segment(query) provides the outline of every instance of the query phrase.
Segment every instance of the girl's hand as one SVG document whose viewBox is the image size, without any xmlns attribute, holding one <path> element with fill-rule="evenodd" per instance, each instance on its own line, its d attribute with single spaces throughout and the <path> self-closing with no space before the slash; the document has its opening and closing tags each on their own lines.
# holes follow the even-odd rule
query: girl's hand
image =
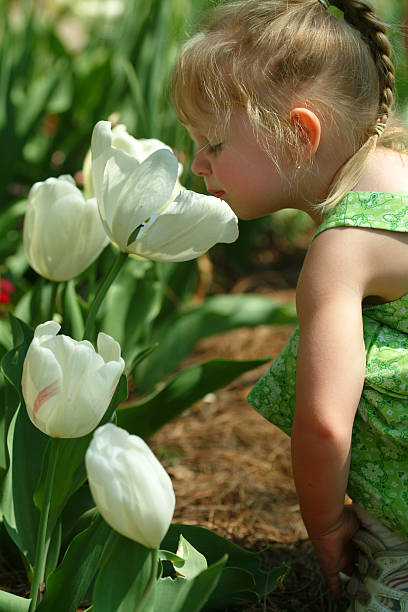
<svg viewBox="0 0 408 612">
<path fill-rule="evenodd" d="M 351 576 L 354 568 L 353 564 L 354 558 L 354 547 L 351 539 L 360 526 L 360 523 L 351 506 L 352 505 L 345 505 L 338 522 L 334 525 L 332 529 L 325 534 L 310 538 L 312 543 L 319 563 L 325 576 L 330 589 L 335 598 L 339 598 L 342 594 L 342 591 L 339 576 L 339 571 Z"/>
</svg>

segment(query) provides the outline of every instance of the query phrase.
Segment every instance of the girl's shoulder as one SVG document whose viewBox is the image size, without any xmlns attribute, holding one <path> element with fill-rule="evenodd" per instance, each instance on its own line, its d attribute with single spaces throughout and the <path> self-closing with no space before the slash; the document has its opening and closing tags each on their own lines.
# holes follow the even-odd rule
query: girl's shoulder
<svg viewBox="0 0 408 612">
<path fill-rule="evenodd" d="M 332 286 L 334 290 L 348 288 L 361 293 L 361 298 L 369 303 L 382 303 L 398 299 L 408 292 L 408 193 L 383 193 L 363 191 L 352 191 L 334 209 L 328 212 L 315 234 L 306 257 L 302 276 L 308 280 L 307 291 L 315 291 L 315 283 L 323 288 Z"/>
</svg>

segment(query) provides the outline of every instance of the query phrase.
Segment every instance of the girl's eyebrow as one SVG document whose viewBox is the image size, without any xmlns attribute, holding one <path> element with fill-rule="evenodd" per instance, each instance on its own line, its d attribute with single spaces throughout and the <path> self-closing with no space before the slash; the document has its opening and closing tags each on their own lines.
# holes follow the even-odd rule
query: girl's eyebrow
<svg viewBox="0 0 408 612">
<path fill-rule="evenodd" d="M 196 152 L 196 154 L 200 153 L 202 151 L 210 145 L 210 144 L 208 141 L 206 144 L 199 148 Z"/>
</svg>

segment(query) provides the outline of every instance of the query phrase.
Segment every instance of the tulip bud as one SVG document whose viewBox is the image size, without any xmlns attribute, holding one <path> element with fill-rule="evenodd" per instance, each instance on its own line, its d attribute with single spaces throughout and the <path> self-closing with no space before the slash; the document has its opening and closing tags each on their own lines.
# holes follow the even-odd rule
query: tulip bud
<svg viewBox="0 0 408 612">
<path fill-rule="evenodd" d="M 80 437 L 89 433 L 98 425 L 109 405 L 125 365 L 122 358 L 119 344 L 109 336 L 100 332 L 97 339 L 99 355 L 94 349 L 91 343 L 87 341 L 78 342 L 65 335 L 57 335 L 61 325 L 52 320 L 37 326 L 23 365 L 22 390 L 28 414 L 34 425 L 46 434 L 53 437 L 72 438 Z"/>
<path fill-rule="evenodd" d="M 91 147 L 93 180 L 100 214 L 107 233 L 123 252 L 137 255 L 156 261 L 185 261 L 197 258 L 218 242 L 233 242 L 238 236 L 238 222 L 236 216 L 226 202 L 212 196 L 207 196 L 182 189 L 174 200 L 174 191 L 178 174 L 178 160 L 171 151 L 164 149 L 156 150 L 140 164 L 133 156 L 112 146 L 112 134 L 109 122 L 101 121 L 94 128 Z"/>
<path fill-rule="evenodd" d="M 150 449 L 142 439 L 108 422 L 97 429 L 86 453 L 85 460 L 90 489 L 94 500 L 102 516 L 111 527 L 121 534 L 149 548 L 157 548 L 167 532 L 174 512 L 175 496 L 170 478 Z"/>
<path fill-rule="evenodd" d="M 112 128 L 112 146 L 127 153 L 133 157 L 139 162 L 142 162 L 154 152 L 160 149 L 165 149 L 171 152 L 172 150 L 168 145 L 157 139 L 137 139 L 131 136 L 126 130 L 126 126 L 121 123 Z M 84 190 L 88 197 L 94 197 L 95 193 L 92 173 L 91 148 L 85 156 L 83 166 L 83 176 Z M 182 188 L 182 186 L 177 179 L 172 195 L 173 200 Z M 182 164 L 178 162 L 178 178 L 181 175 L 183 168 Z"/>
<path fill-rule="evenodd" d="M 29 192 L 27 209 L 24 222 L 23 238 L 25 251 L 29 262 L 36 272 L 53 281 L 64 281 L 75 277 L 87 268 L 98 256 L 109 241 L 101 221 L 95 198 L 85 200 L 80 190 L 76 187 L 74 179 L 67 175 L 56 178 L 50 178 L 43 182 L 36 182 Z"/>
</svg>

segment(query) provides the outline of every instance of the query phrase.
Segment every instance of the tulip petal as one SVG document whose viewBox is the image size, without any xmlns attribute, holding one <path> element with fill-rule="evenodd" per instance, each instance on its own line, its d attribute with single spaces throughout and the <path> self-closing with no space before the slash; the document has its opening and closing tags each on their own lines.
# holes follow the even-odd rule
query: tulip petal
<svg viewBox="0 0 408 612">
<path fill-rule="evenodd" d="M 53 352 L 58 362 L 62 365 L 64 372 L 64 402 L 73 403 L 79 391 L 85 383 L 88 376 L 101 367 L 104 363 L 102 357 L 96 353 L 91 344 L 86 341 L 77 342 L 68 336 L 64 335 L 60 335 L 53 340 L 52 347 Z"/>
<path fill-rule="evenodd" d="M 33 184 L 31 188 L 28 196 L 34 206 L 43 205 L 39 202 L 38 195 L 46 184 L 49 195 L 49 205 L 51 205 L 54 200 L 59 197 L 70 194 L 73 186 L 76 187 L 76 183 L 72 176 L 68 175 L 62 175 L 57 178 L 53 177 L 48 178 L 45 182 L 40 181 Z"/>
<path fill-rule="evenodd" d="M 111 336 L 100 331 L 97 338 L 97 344 L 98 352 L 104 360 L 105 362 L 114 361 L 120 362 L 124 360 L 121 359 L 121 348 L 119 343 L 114 340 Z"/>
<path fill-rule="evenodd" d="M 42 343 L 43 342 L 57 335 L 61 328 L 61 326 L 55 321 L 51 320 L 37 326 L 34 332 L 34 337 L 39 339 Z"/>
<path fill-rule="evenodd" d="M 80 197 L 72 197 L 60 198 L 49 211 L 47 221 L 42 232 L 43 248 L 47 257 L 48 277 L 54 280 L 62 281 L 75 277 L 90 265 L 99 255 L 102 250 L 108 243 L 109 239 L 100 220 L 97 205 L 95 199 L 85 201 L 78 190 Z M 65 228 L 65 231 L 58 231 L 58 228 Z M 69 254 L 69 256 L 61 257 L 63 253 Z"/>
<path fill-rule="evenodd" d="M 124 252 L 128 250 L 128 239 L 133 231 L 153 215 L 160 213 L 169 200 L 177 180 L 178 164 L 177 159 L 169 150 L 161 149 L 152 154 L 141 163 L 137 171 L 129 175 L 118 198 L 112 222 L 112 233 L 114 240 Z M 107 164 L 106 174 L 110 177 L 115 173 L 115 160 L 111 158 Z"/>
<path fill-rule="evenodd" d="M 112 220 L 117 200 L 122 189 L 129 176 L 137 169 L 140 164 L 134 157 L 112 146 L 112 134 L 110 126 L 110 122 L 100 121 L 95 126 L 93 131 L 91 144 L 92 160 L 92 169 L 93 181 L 100 214 L 105 227 L 110 235 L 112 224 Z M 110 160 L 111 171 L 107 172 L 106 166 Z"/>
<path fill-rule="evenodd" d="M 218 242 L 234 242 L 238 236 L 238 222 L 236 216 L 226 202 L 211 196 L 207 196 L 183 189 L 174 202 L 170 203 L 163 212 L 144 227 L 140 232 L 135 242 L 129 246 L 131 252 L 156 261 L 186 261 L 198 257 Z"/>
<path fill-rule="evenodd" d="M 47 348 L 43 347 L 37 339 L 34 339 L 29 348 L 23 367 L 22 384 L 23 394 L 28 414 L 34 425 L 46 434 L 51 435 L 49 428 L 49 416 L 58 404 L 62 393 L 62 371 L 60 366 L 51 351 Z"/>
<path fill-rule="evenodd" d="M 146 449 L 140 448 L 122 454 L 122 468 L 124 474 L 133 473 L 132 481 L 133 486 L 130 491 L 132 503 L 127 514 L 127 523 L 132 526 L 133 538 L 150 548 L 160 545 L 161 541 L 166 533 L 174 511 L 175 498 L 170 479 L 156 458 L 147 453 Z M 132 510 L 137 507 L 137 514 Z M 139 466 L 136 472 L 134 465 Z M 171 496 L 168 491 L 173 491 Z"/>
<path fill-rule="evenodd" d="M 81 411 L 75 410 L 77 421 L 79 424 L 86 417 L 87 429 L 90 431 L 95 428 L 102 418 L 106 411 L 112 398 L 120 377 L 124 368 L 124 363 L 122 359 L 122 362 L 111 361 L 105 364 L 97 370 L 88 374 L 85 383 L 77 390 L 76 402 Z"/>
</svg>

